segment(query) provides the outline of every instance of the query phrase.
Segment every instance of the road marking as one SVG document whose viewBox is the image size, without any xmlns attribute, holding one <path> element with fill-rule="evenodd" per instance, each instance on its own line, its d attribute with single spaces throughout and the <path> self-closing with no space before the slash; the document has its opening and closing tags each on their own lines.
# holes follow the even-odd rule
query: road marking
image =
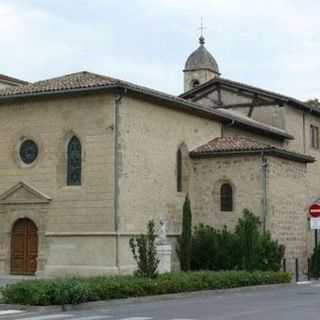
<svg viewBox="0 0 320 320">
<path fill-rule="evenodd" d="M 320 284 L 314 284 L 312 285 L 310 286 L 312 287 L 320 287 Z"/>
<path fill-rule="evenodd" d="M 104 319 L 111 318 L 111 316 L 104 315 L 102 316 L 83 316 L 75 318 L 78 320 L 95 320 Z"/>
<path fill-rule="evenodd" d="M 9 315 L 14 314 L 21 313 L 24 311 L 18 310 L 2 310 L 4 311 L 0 311 L 0 316 L 5 315 Z"/>
<path fill-rule="evenodd" d="M 52 315 L 46 315 L 31 317 L 25 318 L 21 318 L 18 320 L 47 320 L 60 319 L 64 319 L 73 317 L 75 315 L 67 314 L 56 314 Z"/>
<path fill-rule="evenodd" d="M 309 281 L 301 281 L 296 283 L 298 284 L 296 285 L 303 285 L 310 284 L 313 282 Z"/>
<path fill-rule="evenodd" d="M 128 318 L 122 318 L 118 320 L 149 320 L 153 318 L 151 317 L 130 317 Z"/>
</svg>

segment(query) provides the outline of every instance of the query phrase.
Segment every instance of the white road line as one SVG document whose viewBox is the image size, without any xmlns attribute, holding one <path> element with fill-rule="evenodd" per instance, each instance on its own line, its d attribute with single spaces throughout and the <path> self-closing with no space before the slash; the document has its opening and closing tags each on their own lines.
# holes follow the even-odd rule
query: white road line
<svg viewBox="0 0 320 320">
<path fill-rule="evenodd" d="M 19 318 L 19 320 L 48 320 L 61 319 L 65 319 L 74 317 L 74 315 L 70 314 L 56 314 L 52 315 L 46 315 L 38 316 L 23 318 Z"/>
<path fill-rule="evenodd" d="M 149 320 L 153 318 L 151 317 L 130 317 L 128 318 L 122 318 L 118 320 Z"/>
<path fill-rule="evenodd" d="M 4 315 L 8 315 L 21 313 L 25 311 L 19 310 L 2 310 L 4 311 L 0 311 L 0 316 Z"/>
<path fill-rule="evenodd" d="M 104 315 L 102 316 L 83 316 L 77 317 L 74 319 L 81 320 L 94 320 L 107 319 L 112 317 L 110 316 Z"/>
<path fill-rule="evenodd" d="M 309 281 L 301 281 L 296 283 L 298 284 L 296 285 L 303 285 L 310 284 L 313 282 Z"/>
<path fill-rule="evenodd" d="M 312 284 L 311 287 L 320 287 L 320 284 Z"/>
</svg>

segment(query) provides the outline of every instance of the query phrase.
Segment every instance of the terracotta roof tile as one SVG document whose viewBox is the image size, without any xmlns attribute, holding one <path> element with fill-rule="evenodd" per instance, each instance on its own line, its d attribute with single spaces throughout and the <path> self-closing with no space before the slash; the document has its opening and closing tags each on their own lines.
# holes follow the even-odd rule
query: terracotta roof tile
<svg viewBox="0 0 320 320">
<path fill-rule="evenodd" d="M 12 77 L 8 76 L 9 75 L 0 74 L 0 81 L 3 81 L 19 85 L 23 84 L 27 84 L 28 82 Z"/>
<path fill-rule="evenodd" d="M 70 74 L 50 79 L 27 84 L 21 86 L 15 87 L 11 87 L 0 90 L 0 96 L 13 96 L 30 94 L 43 93 L 62 91 L 74 89 L 86 88 L 112 85 L 119 82 L 119 80 L 105 76 L 100 75 L 84 71 L 81 72 Z"/>
<path fill-rule="evenodd" d="M 272 147 L 271 146 L 254 140 L 247 137 L 232 136 L 234 137 L 219 137 L 212 140 L 205 144 L 198 147 L 191 152 L 196 153 L 210 153 L 214 152 L 233 151 L 256 150 L 260 150 Z"/>
<path fill-rule="evenodd" d="M 316 160 L 312 157 L 304 154 L 294 152 L 271 145 L 260 142 L 248 137 L 240 136 L 231 136 L 229 137 L 219 137 L 215 138 L 207 143 L 200 146 L 191 151 L 190 154 L 191 157 L 221 156 L 225 155 L 244 154 L 254 154 L 263 153 L 276 156 L 283 158 L 300 162 L 313 162 Z"/>
</svg>

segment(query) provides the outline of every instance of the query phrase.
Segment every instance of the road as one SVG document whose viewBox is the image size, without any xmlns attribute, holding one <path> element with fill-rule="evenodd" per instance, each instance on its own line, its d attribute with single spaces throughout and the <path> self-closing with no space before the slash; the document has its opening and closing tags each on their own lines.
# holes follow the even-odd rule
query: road
<svg viewBox="0 0 320 320">
<path fill-rule="evenodd" d="M 28 320 L 101 320 L 105 319 L 112 320 L 229 320 L 299 320 L 303 319 L 314 320 L 320 319 L 320 283 L 302 285 L 286 288 L 260 288 L 256 290 L 247 290 L 236 292 L 229 292 L 220 294 L 214 293 L 210 293 L 198 294 L 177 299 L 163 300 L 148 302 L 129 303 L 109 305 L 108 303 L 105 308 L 100 308 L 83 311 L 75 311 L 52 313 L 21 312 L 19 313 L 15 310 L 0 311 L 0 320 L 4 319 L 9 320 L 13 319 Z"/>
</svg>

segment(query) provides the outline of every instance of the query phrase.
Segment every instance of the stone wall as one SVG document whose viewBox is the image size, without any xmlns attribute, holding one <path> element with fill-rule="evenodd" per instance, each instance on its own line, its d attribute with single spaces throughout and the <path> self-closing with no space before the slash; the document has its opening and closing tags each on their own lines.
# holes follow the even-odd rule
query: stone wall
<svg viewBox="0 0 320 320">
<path fill-rule="evenodd" d="M 262 189 L 261 160 L 261 156 L 233 156 L 229 157 L 219 157 L 193 160 L 193 172 L 191 192 L 190 191 L 193 210 L 193 218 L 194 224 L 202 223 L 211 225 L 218 228 L 222 228 L 225 224 L 229 228 L 233 229 L 242 215 L 244 209 L 246 208 L 252 211 L 257 215 L 261 217 L 262 213 Z M 228 182 L 233 186 L 233 212 L 221 212 L 220 207 L 220 188 L 222 184 Z"/>
<path fill-rule="evenodd" d="M 113 217 L 113 106 L 114 99 L 111 95 L 92 95 L 73 98 L 30 100 L 0 106 L 0 195 L 21 181 L 53 199 L 50 203 L 40 205 L 45 206 L 45 210 L 36 205 L 28 204 L 29 199 L 19 199 L 22 203 L 11 203 L 10 206 L 0 204 L 1 243 L 7 243 L 1 247 L 0 256 L 2 262 L 0 272 L 10 272 L 10 234 L 12 226 L 11 216 L 25 217 L 35 220 L 40 234 L 43 235 L 41 256 L 38 271 L 47 275 L 60 275 L 64 272 L 71 273 L 81 272 L 89 275 L 114 270 L 114 240 L 109 237 L 114 230 Z M 82 186 L 66 186 L 66 149 L 68 140 L 73 134 L 77 135 L 82 144 Z M 24 166 L 19 157 L 19 143 L 26 138 L 32 139 L 38 144 L 39 152 L 37 160 L 30 166 Z M 43 221 L 40 226 L 36 221 Z"/>
<path fill-rule="evenodd" d="M 263 200 L 262 160 L 260 156 L 228 156 L 193 160 L 193 173 L 191 193 L 193 210 L 194 224 L 203 223 L 220 229 L 225 225 L 229 228 L 233 229 L 245 208 L 249 209 L 263 220 Z M 305 268 L 308 254 L 307 247 L 307 240 L 310 235 L 308 228 L 306 200 L 307 187 L 306 172 L 306 165 L 273 157 L 267 157 L 267 206 L 266 229 L 270 231 L 273 239 L 277 239 L 282 244 L 286 245 L 286 256 L 288 263 L 288 269 L 293 270 L 294 258 L 299 258 L 301 265 Z M 232 212 L 220 212 L 220 187 L 225 181 L 233 185 L 234 195 L 233 203 L 234 207 Z"/>
<path fill-rule="evenodd" d="M 307 174 L 306 165 L 301 163 L 270 157 L 268 161 L 268 217 L 267 222 L 268 228 L 271 232 L 274 238 L 286 246 L 286 255 L 288 262 L 288 268 L 293 271 L 294 269 L 294 259 L 299 258 L 301 266 L 306 267 L 308 252 L 308 238 L 310 231 L 308 231 L 307 206 L 306 198 L 307 192 Z"/>
<path fill-rule="evenodd" d="M 128 240 L 131 234 L 145 231 L 148 220 L 153 219 L 158 224 L 161 217 L 168 221 L 168 231 L 170 236 L 177 235 L 181 227 L 182 208 L 186 192 L 177 192 L 176 175 L 176 157 L 178 148 L 183 145 L 183 149 L 190 150 L 197 146 L 207 142 L 211 139 L 220 136 L 221 128 L 220 123 L 191 115 L 136 99 L 125 97 L 120 108 L 119 123 L 120 136 L 119 137 L 119 205 L 120 233 L 129 235 L 121 237 L 121 244 L 120 263 L 123 270 L 131 270 L 134 266 L 131 256 L 128 252 Z M 188 181 L 184 177 L 184 182 Z"/>
</svg>

